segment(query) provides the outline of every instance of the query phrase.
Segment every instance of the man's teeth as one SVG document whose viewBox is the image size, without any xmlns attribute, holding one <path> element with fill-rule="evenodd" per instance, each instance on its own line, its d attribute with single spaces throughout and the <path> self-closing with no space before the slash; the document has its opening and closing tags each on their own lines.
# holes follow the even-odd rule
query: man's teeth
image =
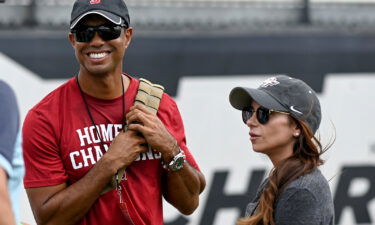
<svg viewBox="0 0 375 225">
<path fill-rule="evenodd" d="M 91 58 L 97 59 L 102 58 L 108 55 L 108 53 L 104 52 L 102 53 L 90 53 L 89 56 Z"/>
</svg>

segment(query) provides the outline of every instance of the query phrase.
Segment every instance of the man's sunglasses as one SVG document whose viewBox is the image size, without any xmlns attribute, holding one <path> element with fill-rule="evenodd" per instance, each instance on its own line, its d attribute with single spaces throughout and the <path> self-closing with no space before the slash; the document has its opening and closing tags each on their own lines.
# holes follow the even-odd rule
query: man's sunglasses
<svg viewBox="0 0 375 225">
<path fill-rule="evenodd" d="M 259 122 L 260 123 L 264 125 L 265 124 L 269 121 L 270 115 L 274 112 L 280 113 L 284 114 L 289 115 L 289 113 L 275 110 L 268 109 L 261 106 L 256 111 L 256 117 Z M 242 110 L 242 118 L 244 123 L 246 124 L 247 122 L 252 116 L 255 111 L 252 107 L 247 107 Z"/>
<path fill-rule="evenodd" d="M 75 35 L 75 37 L 76 41 L 81 42 L 90 42 L 93 38 L 95 36 L 95 32 L 97 32 L 100 37 L 104 40 L 107 41 L 111 40 L 116 39 L 121 35 L 121 32 L 122 28 L 127 28 L 127 26 L 125 25 L 108 25 L 92 26 L 88 26 L 82 25 L 75 28 L 70 31 Z"/>
</svg>

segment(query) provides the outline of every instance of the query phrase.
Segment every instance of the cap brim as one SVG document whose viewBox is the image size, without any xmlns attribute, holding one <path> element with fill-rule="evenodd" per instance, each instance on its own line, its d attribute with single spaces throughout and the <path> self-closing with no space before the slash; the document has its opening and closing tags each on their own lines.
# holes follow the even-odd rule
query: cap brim
<svg viewBox="0 0 375 225">
<path fill-rule="evenodd" d="M 112 13 L 106 11 L 100 10 L 94 10 L 87 12 L 81 15 L 71 23 L 70 28 L 71 29 L 73 29 L 82 19 L 88 15 L 92 14 L 96 14 L 101 16 L 113 23 L 119 25 L 123 23 L 123 21 L 121 17 Z"/>
<path fill-rule="evenodd" d="M 266 108 L 275 110 L 284 111 L 288 111 L 283 106 L 270 95 L 266 92 L 262 90 L 250 88 L 240 87 L 236 87 L 230 92 L 229 99 L 230 102 L 233 107 L 239 110 L 241 110 L 247 107 L 251 106 L 252 101 L 256 102 L 260 105 Z"/>
</svg>

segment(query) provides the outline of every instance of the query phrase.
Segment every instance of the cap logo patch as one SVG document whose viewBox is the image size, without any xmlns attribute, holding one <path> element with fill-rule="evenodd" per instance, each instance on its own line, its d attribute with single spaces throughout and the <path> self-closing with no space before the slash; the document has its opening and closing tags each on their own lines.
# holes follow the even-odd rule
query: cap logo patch
<svg viewBox="0 0 375 225">
<path fill-rule="evenodd" d="M 290 106 L 290 108 L 292 111 L 300 114 L 303 115 L 303 113 L 294 108 L 296 106 Z"/>
<path fill-rule="evenodd" d="M 264 81 L 263 82 L 260 86 L 266 88 L 264 87 L 274 86 L 280 83 L 279 80 L 278 82 L 276 77 L 272 77 L 270 78 L 269 78 Z"/>
<path fill-rule="evenodd" d="M 90 0 L 90 4 L 97 4 L 101 3 L 101 0 Z"/>
</svg>

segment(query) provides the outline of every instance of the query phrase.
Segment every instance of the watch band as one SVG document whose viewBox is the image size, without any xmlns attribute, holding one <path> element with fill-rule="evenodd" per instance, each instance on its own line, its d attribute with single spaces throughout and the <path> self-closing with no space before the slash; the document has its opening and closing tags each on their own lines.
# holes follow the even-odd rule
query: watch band
<svg viewBox="0 0 375 225">
<path fill-rule="evenodd" d="M 179 153 L 175 156 L 174 156 L 172 160 L 167 164 L 163 162 L 162 161 L 163 167 L 164 169 L 172 171 L 177 171 L 182 169 L 183 167 L 183 165 L 186 161 L 186 157 L 184 152 L 179 146 Z"/>
</svg>

